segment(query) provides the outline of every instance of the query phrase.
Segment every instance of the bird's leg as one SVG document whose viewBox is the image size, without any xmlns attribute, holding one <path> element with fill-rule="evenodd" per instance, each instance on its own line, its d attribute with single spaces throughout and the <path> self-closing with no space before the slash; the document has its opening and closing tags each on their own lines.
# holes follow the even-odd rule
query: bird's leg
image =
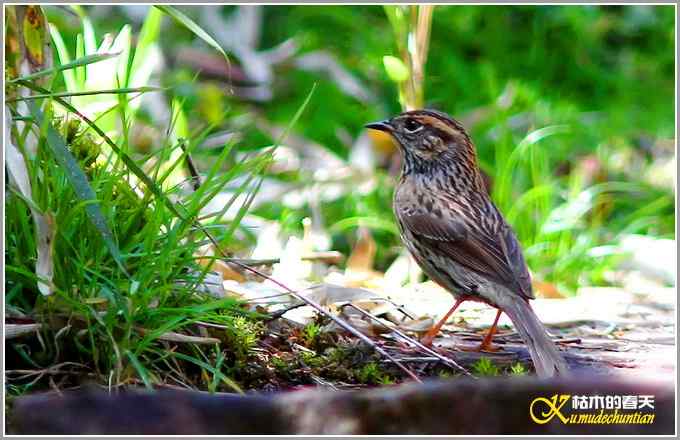
<svg viewBox="0 0 680 440">
<path fill-rule="evenodd" d="M 492 345 L 492 340 L 497 328 L 498 321 L 502 313 L 502 309 L 498 309 L 495 319 L 492 325 L 487 334 L 480 345 L 477 351 L 495 351 L 498 349 Z"/>
<path fill-rule="evenodd" d="M 431 346 L 432 343 L 435 336 L 440 332 L 441 328 L 446 322 L 451 315 L 465 299 L 464 297 L 459 297 L 453 306 L 446 314 L 436 325 L 429 329 L 425 336 L 420 341 L 423 345 L 427 346 Z"/>
</svg>

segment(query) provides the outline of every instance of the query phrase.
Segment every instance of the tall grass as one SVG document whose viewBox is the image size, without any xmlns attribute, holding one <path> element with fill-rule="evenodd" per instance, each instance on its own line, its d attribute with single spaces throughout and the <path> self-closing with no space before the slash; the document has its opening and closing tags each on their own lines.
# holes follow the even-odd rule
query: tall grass
<svg viewBox="0 0 680 440">
<path fill-rule="evenodd" d="M 233 378 L 251 353 L 253 336 L 259 331 L 255 316 L 235 298 L 216 298 L 208 294 L 211 257 L 203 257 L 207 228 L 225 252 L 236 242 L 235 233 L 267 166 L 272 162 L 273 147 L 233 164 L 233 145 L 227 143 L 202 177 L 198 190 L 189 190 L 185 159 L 196 151 L 213 126 L 189 130 L 178 99 L 172 100 L 173 118 L 151 152 L 140 155 L 130 145 L 138 104 L 128 90 L 139 92 L 152 71 L 141 59 L 157 49 L 161 13 L 151 7 L 136 47 L 130 46 L 132 29 L 125 26 L 110 47 L 98 47 L 94 27 L 81 9 L 77 9 L 84 26 L 77 40 L 78 54 L 73 62 L 57 28 L 51 28 L 60 64 L 36 75 L 17 78 L 15 84 L 41 96 L 32 98 L 28 115 L 9 104 L 14 121 L 27 121 L 38 142 L 35 155 L 28 154 L 27 137 L 15 134 L 14 141 L 23 154 L 33 189 L 29 198 L 15 190 L 9 191 L 6 203 L 6 309 L 10 319 L 43 323 L 37 339 L 12 341 L 6 352 L 8 370 L 35 369 L 38 380 L 19 379 L 10 372 L 14 394 L 49 385 L 50 375 L 39 374 L 55 365 L 66 365 L 67 371 L 54 375 L 61 381 L 57 387 L 76 385 L 83 379 L 69 379 L 69 371 L 109 387 L 135 383 L 151 387 L 163 384 L 240 392 L 241 388 Z M 53 229 L 52 256 L 54 266 L 51 295 L 41 295 L 35 269 L 37 242 L 30 206 L 46 217 Z M 198 221 L 209 201 L 228 186 L 237 188 L 224 211 L 238 203 L 240 195 L 247 196 L 233 220 L 225 224 L 219 215 Z M 102 68 L 118 72 L 112 83 L 102 84 Z M 53 87 L 60 74 L 68 95 Z M 102 96 L 100 86 L 111 91 Z"/>
</svg>

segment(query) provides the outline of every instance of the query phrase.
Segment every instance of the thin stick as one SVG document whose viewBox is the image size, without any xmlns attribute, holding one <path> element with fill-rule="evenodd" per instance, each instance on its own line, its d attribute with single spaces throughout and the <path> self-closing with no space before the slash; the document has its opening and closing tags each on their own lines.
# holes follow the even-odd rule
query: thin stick
<svg viewBox="0 0 680 440">
<path fill-rule="evenodd" d="M 415 381 L 421 383 L 421 381 L 418 376 L 365 335 L 340 318 L 326 311 L 317 303 L 301 294 L 296 292 L 277 280 L 253 268 L 242 263 L 230 260 L 230 262 L 237 265 L 243 269 L 270 281 L 283 289 L 296 298 L 306 303 L 323 315 L 328 317 L 345 330 L 349 332 L 369 345 L 376 351 L 390 360 Z M 221 248 L 216 248 L 222 253 Z"/>
<path fill-rule="evenodd" d="M 183 141 L 180 143 L 180 147 L 185 154 L 185 160 L 189 173 L 191 177 L 191 181 L 194 191 L 198 190 L 201 184 L 201 178 L 199 174 L 191 156 L 188 152 L 185 144 Z"/>
<path fill-rule="evenodd" d="M 412 343 L 428 354 L 435 357 L 446 364 L 454 368 L 458 369 L 466 375 L 473 378 L 476 378 L 463 367 L 451 359 L 444 356 L 429 348 L 395 328 L 390 328 L 393 332 L 402 338 Z M 381 322 L 378 318 L 351 303 L 347 303 L 342 307 L 350 306 L 365 316 L 379 323 L 384 326 L 385 324 Z"/>
</svg>

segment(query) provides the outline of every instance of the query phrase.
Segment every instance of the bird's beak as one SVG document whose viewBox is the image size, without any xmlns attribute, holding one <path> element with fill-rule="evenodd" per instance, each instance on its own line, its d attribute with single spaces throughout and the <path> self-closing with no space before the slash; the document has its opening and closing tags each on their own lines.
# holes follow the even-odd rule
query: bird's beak
<svg viewBox="0 0 680 440">
<path fill-rule="evenodd" d="M 371 123 L 365 125 L 365 127 L 370 129 L 377 130 L 385 132 L 391 132 L 393 128 L 391 124 L 390 124 L 388 120 L 384 120 L 384 121 L 375 122 Z"/>
</svg>

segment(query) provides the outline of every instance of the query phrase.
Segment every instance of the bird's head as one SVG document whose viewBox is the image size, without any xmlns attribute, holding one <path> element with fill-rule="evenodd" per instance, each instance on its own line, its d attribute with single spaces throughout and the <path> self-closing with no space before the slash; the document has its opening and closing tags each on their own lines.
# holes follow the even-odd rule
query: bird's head
<svg viewBox="0 0 680 440">
<path fill-rule="evenodd" d="M 454 162 L 464 162 L 476 169 L 476 158 L 474 148 L 468 135 L 460 123 L 442 112 L 431 110 L 415 110 L 402 113 L 390 119 L 373 123 L 367 124 L 366 128 L 388 132 L 399 145 L 404 155 L 404 170 L 419 169 L 430 169 L 436 166 L 445 166 Z"/>
</svg>

